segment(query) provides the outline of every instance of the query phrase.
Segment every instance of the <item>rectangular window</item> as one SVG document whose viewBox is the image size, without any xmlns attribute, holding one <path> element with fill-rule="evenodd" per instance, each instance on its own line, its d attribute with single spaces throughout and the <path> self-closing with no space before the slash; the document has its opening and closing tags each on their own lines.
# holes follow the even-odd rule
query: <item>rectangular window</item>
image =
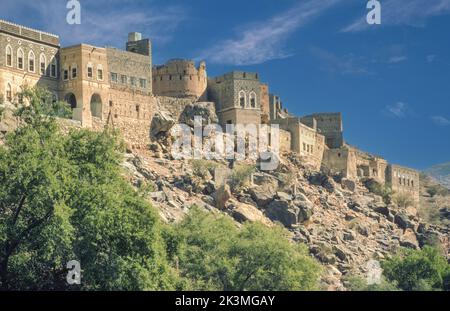
<svg viewBox="0 0 450 311">
<path fill-rule="evenodd" d="M 143 88 L 147 88 L 147 80 L 145 79 L 140 79 L 140 87 Z"/>
<path fill-rule="evenodd" d="M 19 57 L 18 60 L 18 67 L 19 69 L 23 69 L 23 57 Z"/>
<path fill-rule="evenodd" d="M 69 72 L 66 68 L 63 72 L 63 78 L 64 80 L 68 80 L 69 78 Z"/>
<path fill-rule="evenodd" d="M 121 75 L 121 83 L 125 85 L 127 84 L 127 76 L 125 75 Z"/>
<path fill-rule="evenodd" d="M 73 68 L 72 69 L 72 79 L 78 78 L 77 77 L 77 68 L 75 67 Z"/>
<path fill-rule="evenodd" d="M 97 76 L 98 80 L 103 80 L 103 70 L 102 69 L 98 69 Z"/>
<path fill-rule="evenodd" d="M 30 72 L 34 72 L 35 70 L 34 64 L 34 60 L 32 59 L 30 59 L 29 62 L 29 70 Z"/>
<path fill-rule="evenodd" d="M 12 56 L 11 54 L 7 54 L 7 66 L 11 67 L 12 65 Z"/>
<path fill-rule="evenodd" d="M 118 75 L 115 73 L 111 73 L 111 81 L 115 83 L 119 82 L 118 81 Z"/>
<path fill-rule="evenodd" d="M 88 78 L 93 78 L 93 69 L 90 65 L 87 69 L 89 70 L 87 72 Z"/>
<path fill-rule="evenodd" d="M 11 102 L 12 100 L 12 92 L 9 88 L 6 93 L 6 97 L 7 101 Z"/>
<path fill-rule="evenodd" d="M 46 66 L 45 62 L 41 62 L 40 71 L 41 69 L 41 75 L 46 75 Z"/>
<path fill-rule="evenodd" d="M 135 77 L 131 77 L 130 80 L 131 86 L 136 87 L 137 85 L 136 78 Z"/>
<path fill-rule="evenodd" d="M 56 64 L 52 63 L 51 66 L 51 75 L 52 77 L 56 77 L 57 73 L 57 71 Z"/>
</svg>

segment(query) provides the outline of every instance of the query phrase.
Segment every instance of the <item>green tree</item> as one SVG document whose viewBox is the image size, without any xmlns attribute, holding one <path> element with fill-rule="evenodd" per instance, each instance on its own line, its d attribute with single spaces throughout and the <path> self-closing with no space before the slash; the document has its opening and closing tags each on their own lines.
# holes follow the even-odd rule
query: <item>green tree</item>
<svg viewBox="0 0 450 311">
<path fill-rule="evenodd" d="M 320 267 L 313 259 L 309 257 L 304 246 L 291 244 L 283 228 L 268 228 L 260 224 L 246 224 L 240 229 L 229 217 L 213 215 L 194 208 L 189 215 L 177 228 L 178 234 L 182 239 L 178 242 L 178 251 L 180 270 L 183 276 L 190 281 L 190 289 L 201 290 L 310 290 L 316 288 L 320 274 Z"/>
<path fill-rule="evenodd" d="M 445 258 L 438 249 L 427 246 L 420 250 L 413 250 L 407 249 L 403 250 L 398 254 L 388 259 L 381 264 L 384 270 L 384 275 L 389 281 L 397 283 L 399 288 L 407 291 L 418 290 L 449 290 L 448 284 L 450 272 L 450 267 Z"/>
<path fill-rule="evenodd" d="M 18 108 L 16 115 L 24 122 L 17 130 L 6 137 L 6 145 L 0 148 L 0 289 L 59 289 L 68 289 L 65 279 L 67 273 L 65 266 L 69 260 L 81 261 L 83 290 L 157 290 L 174 289 L 177 283 L 176 272 L 169 266 L 157 212 L 142 199 L 121 176 L 119 164 L 122 158 L 117 138 L 107 133 L 95 133 L 82 130 L 63 136 L 59 131 L 54 117 L 64 115 L 65 106 L 45 99 L 46 91 L 35 89 L 24 91 L 23 98 L 27 105 Z"/>
</svg>

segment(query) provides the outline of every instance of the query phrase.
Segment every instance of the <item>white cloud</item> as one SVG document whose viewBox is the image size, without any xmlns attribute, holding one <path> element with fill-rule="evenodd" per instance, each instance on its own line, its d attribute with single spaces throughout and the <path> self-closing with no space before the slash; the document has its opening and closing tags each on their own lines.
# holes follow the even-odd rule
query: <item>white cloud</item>
<svg viewBox="0 0 450 311">
<path fill-rule="evenodd" d="M 8 10 L 9 19 L 13 22 L 25 24 L 20 20 L 15 20 L 15 16 L 21 16 L 23 11 L 35 17 L 33 22 L 37 22 L 38 26 L 26 24 L 26 26 L 39 28 L 46 31 L 60 35 L 63 45 L 68 45 L 80 43 L 89 43 L 101 46 L 104 45 L 123 46 L 128 33 L 134 31 L 143 32 L 145 37 L 149 37 L 160 44 L 170 41 L 175 30 L 187 17 L 185 8 L 177 6 L 168 6 L 160 7 L 149 5 L 150 1 L 111 0 L 81 1 L 81 25 L 69 25 L 66 21 L 67 10 L 66 1 L 56 0 L 37 1 L 21 0 L 2 0 L 2 8 L 5 4 Z M 140 9 L 144 2 L 147 10 Z"/>
<path fill-rule="evenodd" d="M 436 59 L 437 56 L 433 54 L 429 54 L 431 55 L 427 55 L 426 58 L 427 63 L 433 63 Z"/>
<path fill-rule="evenodd" d="M 312 46 L 310 49 L 311 54 L 317 58 L 321 63 L 321 69 L 328 72 L 333 73 L 337 73 L 345 75 L 352 74 L 370 74 L 370 73 L 364 64 L 368 61 L 362 57 L 358 57 L 353 54 L 348 54 L 344 56 L 338 56 L 333 53 L 317 47 Z"/>
<path fill-rule="evenodd" d="M 389 64 L 393 64 L 403 62 L 407 60 L 409 58 L 405 56 L 394 56 L 390 58 L 389 58 L 388 62 Z"/>
<path fill-rule="evenodd" d="M 441 126 L 449 126 L 450 124 L 450 120 L 445 117 L 441 116 L 430 116 L 431 119 L 436 125 Z"/>
<path fill-rule="evenodd" d="M 381 1 L 382 9 L 382 20 L 381 25 L 391 26 L 396 25 L 423 26 L 427 18 L 440 15 L 450 14 L 450 0 L 388 0 L 384 1 Z M 366 16 L 360 16 L 352 23 L 341 30 L 344 32 L 357 32 L 375 28 L 375 26 L 368 25 L 366 21 Z"/>
<path fill-rule="evenodd" d="M 407 115 L 409 108 L 407 104 L 402 102 L 398 102 L 393 105 L 388 105 L 385 107 L 385 111 L 389 116 L 397 118 L 403 118 Z"/>
<path fill-rule="evenodd" d="M 236 38 L 223 40 L 219 42 L 204 52 L 201 58 L 206 59 L 210 62 L 216 63 L 238 65 L 244 65 L 259 64 L 270 60 L 285 58 L 291 56 L 291 53 L 284 51 L 284 45 L 285 41 L 293 32 L 337 3 L 342 0 L 310 0 L 304 1 L 288 10 L 269 19 L 238 28 Z"/>
</svg>

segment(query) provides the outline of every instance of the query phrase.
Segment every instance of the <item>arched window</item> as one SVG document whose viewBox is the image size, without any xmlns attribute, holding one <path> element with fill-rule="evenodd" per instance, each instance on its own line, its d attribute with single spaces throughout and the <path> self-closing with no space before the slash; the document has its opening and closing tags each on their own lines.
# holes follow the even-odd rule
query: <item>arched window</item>
<svg viewBox="0 0 450 311">
<path fill-rule="evenodd" d="M 51 62 L 50 75 L 51 77 L 55 77 L 56 79 L 57 75 L 57 61 L 56 57 L 54 57 Z"/>
<path fill-rule="evenodd" d="M 40 59 L 40 74 L 43 75 L 47 75 L 47 63 L 46 56 L 42 53 L 41 52 Z"/>
<path fill-rule="evenodd" d="M 28 70 L 31 72 L 35 72 L 35 55 L 33 51 L 30 51 L 28 55 Z"/>
<path fill-rule="evenodd" d="M 9 44 L 6 48 L 6 64 L 8 67 L 12 67 L 12 60 L 13 54 L 12 49 L 10 45 Z"/>
<path fill-rule="evenodd" d="M 18 69 L 19 69 L 23 70 L 24 68 L 24 53 L 22 49 L 20 48 L 19 47 L 17 54 L 17 65 Z"/>
<path fill-rule="evenodd" d="M 250 95 L 250 107 L 252 108 L 256 108 L 257 106 L 257 101 L 256 94 L 255 92 L 251 92 Z"/>
<path fill-rule="evenodd" d="M 12 88 L 10 83 L 8 83 L 6 89 L 6 99 L 8 102 L 12 102 Z"/>
<path fill-rule="evenodd" d="M 239 106 L 243 108 L 246 106 L 246 98 L 245 94 L 246 95 L 244 91 L 240 91 L 239 94 Z"/>
</svg>

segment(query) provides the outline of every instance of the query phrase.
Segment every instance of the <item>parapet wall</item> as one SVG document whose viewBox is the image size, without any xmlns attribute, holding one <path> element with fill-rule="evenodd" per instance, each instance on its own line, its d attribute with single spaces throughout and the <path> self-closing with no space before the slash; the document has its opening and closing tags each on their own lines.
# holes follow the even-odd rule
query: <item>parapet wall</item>
<svg viewBox="0 0 450 311">
<path fill-rule="evenodd" d="M 198 68 L 195 67 L 194 61 L 177 59 L 169 61 L 167 64 L 153 67 L 153 91 L 155 95 L 162 96 L 184 98 L 193 98 L 201 100 L 205 99 L 207 86 L 207 75 L 205 62 L 201 62 Z"/>
</svg>

